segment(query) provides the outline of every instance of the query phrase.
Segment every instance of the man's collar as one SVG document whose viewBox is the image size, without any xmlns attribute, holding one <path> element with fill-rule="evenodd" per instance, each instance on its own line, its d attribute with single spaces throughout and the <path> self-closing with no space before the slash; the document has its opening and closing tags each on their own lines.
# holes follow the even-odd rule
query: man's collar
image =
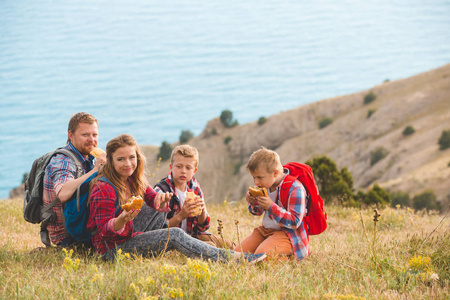
<svg viewBox="0 0 450 300">
<path fill-rule="evenodd" d="M 71 142 L 69 142 L 66 147 L 70 150 L 75 153 L 80 162 L 83 163 L 87 161 L 88 161 L 91 163 L 93 163 L 93 161 L 95 158 L 95 157 L 89 154 L 87 157 L 83 156 L 73 145 Z"/>
</svg>

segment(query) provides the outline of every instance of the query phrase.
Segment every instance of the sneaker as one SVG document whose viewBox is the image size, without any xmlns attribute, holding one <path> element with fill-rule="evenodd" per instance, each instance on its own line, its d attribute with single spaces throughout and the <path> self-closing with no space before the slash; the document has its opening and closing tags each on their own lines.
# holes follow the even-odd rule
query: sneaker
<svg viewBox="0 0 450 300">
<path fill-rule="evenodd" d="M 264 253 L 256 254 L 246 253 L 242 253 L 243 259 L 243 261 L 245 261 L 251 264 L 256 264 L 254 263 L 260 262 L 266 258 L 268 256 Z M 237 261 L 240 262 L 240 260 Z"/>
</svg>

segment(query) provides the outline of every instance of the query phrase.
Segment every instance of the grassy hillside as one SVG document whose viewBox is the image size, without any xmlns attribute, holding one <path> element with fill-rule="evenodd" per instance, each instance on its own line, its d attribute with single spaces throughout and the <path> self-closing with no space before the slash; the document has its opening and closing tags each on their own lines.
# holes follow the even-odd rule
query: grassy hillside
<svg viewBox="0 0 450 300">
<path fill-rule="evenodd" d="M 59 249 L 29 253 L 41 244 L 38 235 L 39 227 L 25 222 L 22 217 L 21 199 L 4 200 L 0 204 L 0 273 L 0 299 L 170 299 L 174 298 L 197 299 L 449 299 L 450 289 L 450 255 L 449 218 L 435 214 L 415 213 L 411 210 L 387 209 L 382 211 L 378 222 L 373 221 L 374 212 L 370 210 L 360 212 L 355 209 L 328 207 L 329 227 L 322 235 L 310 237 L 312 255 L 301 262 L 283 260 L 266 262 L 256 265 L 221 264 L 189 259 L 175 252 L 167 253 L 161 257 L 149 259 L 139 257 L 128 259 L 124 253 L 114 263 L 104 263 L 98 257 Z M 209 204 L 208 210 L 212 216 L 211 232 L 217 233 L 217 219 L 223 220 L 223 236 L 237 241 L 250 233 L 254 227 L 260 224 L 261 218 L 251 216 L 247 211 L 243 200 L 235 203 Z"/>
<path fill-rule="evenodd" d="M 385 82 L 370 89 L 353 94 L 327 99 L 306 105 L 268 117 L 266 123 L 259 125 L 257 121 L 232 128 L 224 128 L 218 118 L 209 122 L 201 135 L 188 142 L 198 148 L 200 153 L 200 166 L 196 176 L 202 186 L 208 202 L 219 202 L 226 198 L 230 200 L 238 200 L 243 196 L 252 180 L 245 168 L 246 163 L 252 152 L 263 146 L 273 149 L 279 153 L 283 163 L 294 161 L 304 162 L 317 156 L 326 155 L 338 164 L 339 169 L 347 167 L 353 176 L 356 189 L 366 189 L 376 183 L 392 191 L 400 190 L 409 193 L 411 197 L 428 189 L 432 189 L 439 200 L 445 203 L 450 199 L 448 184 L 450 180 L 450 149 L 439 150 L 438 139 L 444 130 L 450 130 L 450 64 L 438 69 L 397 81 Z M 155 168 L 158 147 L 143 147 L 148 158 L 151 170 Z M 154 181 L 165 176 L 168 171 L 168 162 L 163 162 L 153 177 Z M 371 163 L 371 155 L 380 149 L 386 153 L 385 157 L 374 164 Z M 333 122 L 324 128 L 320 128 L 319 124 L 325 117 Z M 403 131 L 408 125 L 414 129 L 414 134 L 403 136 Z M 372 102 L 365 104 L 365 97 L 371 93 L 376 96 Z M 228 138 L 228 144 L 223 143 Z"/>
</svg>

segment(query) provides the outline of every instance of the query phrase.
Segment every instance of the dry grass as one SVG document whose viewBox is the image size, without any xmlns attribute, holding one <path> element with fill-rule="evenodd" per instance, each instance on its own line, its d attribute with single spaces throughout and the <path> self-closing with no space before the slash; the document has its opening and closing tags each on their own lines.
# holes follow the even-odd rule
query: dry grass
<svg viewBox="0 0 450 300">
<path fill-rule="evenodd" d="M 310 237 L 312 255 L 303 261 L 269 261 L 255 266 L 206 262 L 198 260 L 191 260 L 176 252 L 170 252 L 159 258 L 145 259 L 140 257 L 129 259 L 123 253 L 115 263 L 104 263 L 97 256 L 66 252 L 61 249 L 35 253 L 29 253 L 33 249 L 41 245 L 38 235 L 38 225 L 27 224 L 22 218 L 21 200 L 4 200 L 0 205 L 0 212 L 3 217 L 0 221 L 0 299 L 166 299 L 175 298 L 198 299 L 391 299 L 449 299 L 450 238 L 447 231 L 450 221 L 447 217 L 433 233 L 444 216 L 415 213 L 409 210 L 383 209 L 375 229 L 372 210 L 362 210 L 362 218 L 367 231 L 368 242 L 362 228 L 359 210 L 334 207 L 328 207 L 329 227 L 322 235 Z M 261 218 L 250 216 L 244 203 L 226 203 L 219 205 L 209 205 L 208 210 L 212 217 L 210 232 L 217 233 L 217 219 L 222 220 L 224 237 L 237 241 L 236 219 L 238 220 L 241 240 L 261 223 Z M 432 236 L 422 243 L 432 231 Z M 377 258 L 370 254 L 373 249 Z"/>
</svg>

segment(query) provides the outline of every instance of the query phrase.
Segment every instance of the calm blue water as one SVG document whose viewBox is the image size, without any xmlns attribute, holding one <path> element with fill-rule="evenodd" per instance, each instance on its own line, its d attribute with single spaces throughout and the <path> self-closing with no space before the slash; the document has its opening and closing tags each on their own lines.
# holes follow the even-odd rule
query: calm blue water
<svg viewBox="0 0 450 300">
<path fill-rule="evenodd" d="M 64 0 L 54 1 L 0 0 L 0 199 L 8 196 L 10 189 L 18 185 L 36 157 L 65 143 L 67 134 L 67 124 L 71 114 L 80 111 L 89 112 L 98 118 L 100 125 L 100 146 L 104 148 L 108 140 L 122 133 L 130 133 L 142 144 L 160 145 L 163 140 L 177 141 L 182 130 L 190 130 L 197 136 L 208 122 L 226 109 L 232 110 L 235 118 L 242 124 L 314 101 L 367 89 L 388 79 L 392 80 L 408 77 L 450 63 L 450 1 L 343 1 L 337 3 L 272 0 L 225 1 L 209 0 L 138 1 Z"/>
</svg>

